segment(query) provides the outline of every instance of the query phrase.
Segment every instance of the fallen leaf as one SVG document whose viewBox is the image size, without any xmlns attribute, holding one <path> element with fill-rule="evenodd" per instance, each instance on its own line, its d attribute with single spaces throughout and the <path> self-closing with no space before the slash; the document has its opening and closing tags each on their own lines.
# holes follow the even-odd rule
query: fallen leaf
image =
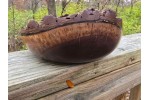
<svg viewBox="0 0 150 100">
<path fill-rule="evenodd" d="M 68 86 L 68 87 L 73 88 L 74 86 L 73 82 L 69 80 L 66 80 L 66 82 Z"/>
</svg>

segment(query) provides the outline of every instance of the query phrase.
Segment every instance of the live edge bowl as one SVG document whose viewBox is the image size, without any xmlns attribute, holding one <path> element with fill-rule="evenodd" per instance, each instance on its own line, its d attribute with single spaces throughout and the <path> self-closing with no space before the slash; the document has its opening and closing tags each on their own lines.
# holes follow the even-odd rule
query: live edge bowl
<svg viewBox="0 0 150 100">
<path fill-rule="evenodd" d="M 103 57 L 104 57 L 113 51 L 116 47 L 121 37 L 122 27 L 122 21 L 120 18 L 116 18 L 116 14 L 114 11 L 110 10 L 100 11 L 92 9 L 88 9 L 79 14 L 70 15 L 68 15 L 57 18 L 51 15 L 47 16 L 44 17 L 40 25 L 36 22 L 32 20 L 28 24 L 26 29 L 21 31 L 21 37 L 23 41 L 27 46 L 31 52 L 32 52 L 36 55 L 46 60 L 55 62 L 66 63 L 82 63 L 94 61 Z"/>
</svg>

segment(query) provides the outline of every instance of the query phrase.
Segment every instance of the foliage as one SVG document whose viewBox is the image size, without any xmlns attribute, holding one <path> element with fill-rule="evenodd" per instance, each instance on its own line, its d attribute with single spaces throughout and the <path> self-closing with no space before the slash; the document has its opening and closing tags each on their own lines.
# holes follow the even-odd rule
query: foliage
<svg viewBox="0 0 150 100">
<path fill-rule="evenodd" d="M 140 33 L 141 31 L 141 3 L 139 2 L 135 4 L 132 10 L 131 11 L 131 7 L 129 6 L 123 9 L 121 8 L 118 9 L 118 14 L 121 19 L 122 17 L 123 23 L 123 34 L 126 35 L 136 33 Z"/>
<path fill-rule="evenodd" d="M 27 10 L 22 11 L 15 9 L 14 10 L 14 18 L 13 17 L 13 9 L 11 6 L 8 10 L 8 29 L 9 35 L 17 35 L 21 28 L 23 28 L 27 23 L 29 19 L 32 19 L 32 12 L 30 11 L 25 11 Z M 15 22 L 13 24 L 13 18 L 14 20 L 14 21 Z M 15 26 L 14 28 L 14 24 L 15 23 Z"/>
<path fill-rule="evenodd" d="M 83 3 L 78 4 L 76 3 L 71 2 L 71 4 L 70 2 L 66 8 L 66 12 L 64 13 L 68 14 L 72 14 L 80 12 L 85 9 L 86 9 L 86 5 Z"/>
<path fill-rule="evenodd" d="M 36 21 L 40 22 L 43 17 L 43 16 L 48 15 L 48 11 L 46 6 L 42 6 L 41 8 L 37 9 L 36 13 L 34 14 L 35 18 Z"/>
<path fill-rule="evenodd" d="M 29 19 L 32 19 L 32 12 L 30 11 L 21 11 L 14 8 L 16 7 L 12 8 L 14 7 L 10 7 L 8 10 L 8 37 L 9 35 L 8 47 L 9 51 L 24 50 L 26 49 L 26 47 L 19 38 L 19 31 L 23 28 L 24 28 L 26 24 L 27 24 Z"/>
</svg>

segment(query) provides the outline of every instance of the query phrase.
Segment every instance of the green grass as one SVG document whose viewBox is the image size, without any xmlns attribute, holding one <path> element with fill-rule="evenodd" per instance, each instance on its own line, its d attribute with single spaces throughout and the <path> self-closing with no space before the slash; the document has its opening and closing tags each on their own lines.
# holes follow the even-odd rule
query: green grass
<svg viewBox="0 0 150 100">
<path fill-rule="evenodd" d="M 22 11 L 15 9 L 14 13 L 15 11 L 14 15 L 16 16 L 14 16 L 15 20 L 15 27 L 14 29 L 13 20 L 13 16 L 12 12 L 13 14 L 12 8 L 7 9 L 9 10 L 8 13 L 8 30 L 9 36 L 12 35 L 17 35 L 21 28 L 25 27 L 26 23 L 27 25 L 28 20 L 32 19 L 32 16 L 31 11 Z"/>
<path fill-rule="evenodd" d="M 128 6 L 123 9 L 119 7 L 118 10 L 118 17 L 122 18 L 123 20 L 123 35 L 131 34 L 136 33 L 142 32 L 141 31 L 141 3 L 139 2 L 135 4 L 132 10 L 132 13 L 131 10 L 130 5 L 128 8 Z M 32 19 L 32 11 L 27 11 L 19 10 L 15 9 L 15 30 L 13 24 L 12 8 L 10 7 L 8 10 L 8 22 L 9 36 L 12 35 L 17 35 L 20 30 L 25 27 L 28 22 L 28 20 Z M 85 4 L 83 3 L 82 3 L 78 5 L 75 3 L 70 3 L 66 8 L 66 12 L 63 13 L 66 14 L 71 14 L 75 13 L 80 12 L 83 10 L 87 8 Z M 38 9 L 37 10 L 34 16 L 35 16 L 35 20 L 39 22 L 40 22 L 43 17 L 44 16 L 48 14 L 48 12 L 46 6 L 44 6 Z M 61 6 L 56 6 L 57 14 L 57 16 L 60 16 L 61 14 Z"/>
<path fill-rule="evenodd" d="M 126 7 L 126 8 L 122 10 L 123 9 L 119 8 L 118 14 L 121 19 L 122 17 L 123 23 L 123 34 L 126 35 L 136 33 L 140 33 L 141 31 L 141 3 L 139 2 L 135 4 L 131 12 L 131 7 Z"/>
</svg>

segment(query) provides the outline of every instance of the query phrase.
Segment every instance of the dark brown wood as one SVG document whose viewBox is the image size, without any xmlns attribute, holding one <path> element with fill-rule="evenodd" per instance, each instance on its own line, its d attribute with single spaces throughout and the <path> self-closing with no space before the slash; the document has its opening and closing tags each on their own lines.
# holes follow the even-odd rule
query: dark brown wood
<svg viewBox="0 0 150 100">
<path fill-rule="evenodd" d="M 131 89 L 129 100 L 141 100 L 141 84 L 138 85 Z"/>
<path fill-rule="evenodd" d="M 126 100 L 124 99 L 125 93 L 122 94 L 111 100 Z"/>
<path fill-rule="evenodd" d="M 74 24 L 85 23 L 91 22 L 96 23 L 107 23 L 115 25 L 120 28 L 122 28 L 122 20 L 121 18 L 117 18 L 116 13 L 115 11 L 108 9 L 109 10 L 99 11 L 92 8 L 90 9 L 84 10 L 83 12 L 76 14 L 69 15 L 67 14 L 64 15 L 59 17 L 56 17 L 52 15 L 44 16 L 41 23 L 39 23 L 39 27 L 38 28 L 36 27 L 28 28 L 28 26 L 31 26 L 29 21 L 26 29 L 24 29 L 19 33 L 24 36 L 29 35 L 38 34 L 42 32 L 48 31 L 56 28 L 61 27 L 68 25 Z M 74 28 L 73 30 L 75 30 Z"/>
<path fill-rule="evenodd" d="M 21 32 L 22 37 L 21 37 L 31 51 L 32 52 L 36 55 L 44 59 L 55 62 L 64 63 L 82 63 L 94 61 L 107 55 L 113 51 L 116 47 L 120 39 L 122 30 L 122 19 L 118 18 L 115 11 L 109 9 L 102 11 L 95 10 L 94 8 L 90 8 L 92 9 L 87 9 L 80 13 L 81 14 L 66 15 L 58 17 L 54 17 L 53 15 L 45 16 L 42 20 L 41 24 L 38 24 L 38 23 L 34 21 L 30 21 L 28 24 L 26 29 Z M 48 4 L 53 4 L 49 2 L 55 2 L 55 0 L 47 0 Z M 68 2 L 64 0 L 65 4 L 64 5 Z"/>
<path fill-rule="evenodd" d="M 124 93 L 120 95 L 113 99 L 111 100 L 125 100 L 123 98 L 125 94 Z"/>
<path fill-rule="evenodd" d="M 89 62 L 93 61 L 97 59 L 105 56 L 112 52 L 116 47 L 120 39 L 121 35 L 121 29 L 114 25 L 107 23 L 92 23 L 88 22 L 90 23 L 84 23 L 68 25 L 63 27 L 61 27 L 51 30 L 38 34 L 26 36 L 22 36 L 22 38 L 32 52 L 40 57 L 42 57 L 44 59 L 56 62 L 67 63 L 82 63 Z"/>
</svg>

